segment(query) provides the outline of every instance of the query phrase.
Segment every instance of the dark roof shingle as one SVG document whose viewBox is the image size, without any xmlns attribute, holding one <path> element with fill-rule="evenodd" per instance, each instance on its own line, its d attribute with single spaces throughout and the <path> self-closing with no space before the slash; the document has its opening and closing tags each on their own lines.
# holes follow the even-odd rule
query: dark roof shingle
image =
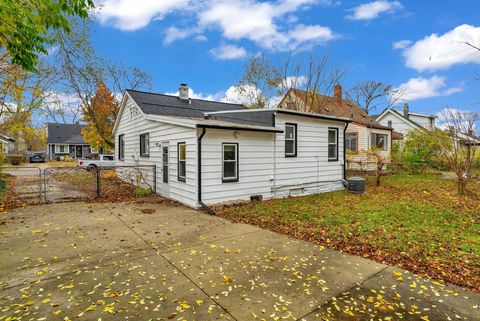
<svg viewBox="0 0 480 321">
<path fill-rule="evenodd" d="M 158 115 L 174 116 L 196 118 L 204 118 L 204 112 L 226 111 L 234 110 L 249 109 L 241 104 L 226 103 L 198 99 L 180 99 L 179 97 L 175 96 L 131 90 L 126 91 L 145 114 Z"/>
<path fill-rule="evenodd" d="M 48 135 L 47 142 L 50 144 L 87 144 L 82 136 L 81 131 L 85 126 L 78 124 L 66 124 L 48 123 Z"/>
<path fill-rule="evenodd" d="M 311 104 L 315 113 L 341 117 L 351 118 L 353 122 L 369 126 L 370 127 L 379 129 L 392 130 L 392 129 L 379 123 L 372 117 L 371 117 L 358 106 L 350 101 L 342 99 L 340 102 L 334 97 L 317 94 L 314 94 L 312 103 L 312 95 L 303 90 L 295 89 L 291 89 L 291 92 L 301 100 L 306 105 L 308 101 L 311 101 L 307 104 Z"/>
</svg>

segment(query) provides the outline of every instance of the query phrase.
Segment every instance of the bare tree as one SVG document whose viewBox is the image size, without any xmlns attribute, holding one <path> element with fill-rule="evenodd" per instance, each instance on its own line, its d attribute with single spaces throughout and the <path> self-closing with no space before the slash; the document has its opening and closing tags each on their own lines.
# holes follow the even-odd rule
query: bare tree
<svg viewBox="0 0 480 321">
<path fill-rule="evenodd" d="M 363 109 L 367 114 L 371 114 L 371 112 L 377 110 L 377 108 L 381 106 L 390 107 L 398 103 L 401 98 L 402 91 L 394 88 L 390 85 L 372 80 L 365 80 L 367 81 L 357 82 L 351 89 L 347 91 L 347 98 L 355 103 Z"/>
<path fill-rule="evenodd" d="M 74 106 L 69 105 L 70 117 L 82 114 L 84 115 L 88 114 L 89 118 L 93 124 L 97 126 L 98 132 L 103 132 L 101 129 L 101 120 L 96 118 L 96 114 L 92 105 L 92 100 L 99 85 L 104 84 L 111 87 L 117 99 L 127 89 L 151 88 L 151 77 L 146 73 L 137 68 L 131 68 L 119 63 L 113 63 L 97 56 L 89 40 L 89 22 L 84 20 L 76 21 L 74 31 L 67 34 L 58 32 L 56 36 L 58 40 L 59 47 L 56 54 L 56 60 L 62 82 L 63 94 L 69 97 L 75 97 L 78 103 Z M 63 121 L 65 109 L 58 114 Z M 102 137 L 107 141 L 108 137 Z"/>
<path fill-rule="evenodd" d="M 449 107 L 445 107 L 442 112 L 442 117 L 447 130 L 447 140 L 443 134 L 439 134 L 442 145 L 442 156 L 451 169 L 455 174 L 457 178 L 457 191 L 459 195 L 465 195 L 467 185 L 473 177 L 473 168 L 475 156 L 479 145 L 479 140 L 474 137 L 474 131 L 480 119 L 479 113 L 474 112 L 462 111 Z"/>
<path fill-rule="evenodd" d="M 273 61 L 263 55 L 252 57 L 244 68 L 244 73 L 239 83 L 238 90 L 243 94 L 250 98 L 250 106 L 256 108 L 261 108 L 270 107 L 292 90 L 302 90 L 307 97 L 304 97 L 307 103 L 302 103 L 294 100 L 290 101 L 288 108 L 304 111 L 309 111 L 312 107 L 321 108 L 323 104 L 319 95 L 327 95 L 331 93 L 334 87 L 346 73 L 342 69 L 331 67 L 327 55 L 319 56 L 312 54 L 308 56 L 301 55 L 295 56 L 289 54 L 287 58 Z"/>
<path fill-rule="evenodd" d="M 465 42 L 466 45 L 476 50 L 480 51 L 480 46 L 478 46 L 470 42 Z"/>
</svg>

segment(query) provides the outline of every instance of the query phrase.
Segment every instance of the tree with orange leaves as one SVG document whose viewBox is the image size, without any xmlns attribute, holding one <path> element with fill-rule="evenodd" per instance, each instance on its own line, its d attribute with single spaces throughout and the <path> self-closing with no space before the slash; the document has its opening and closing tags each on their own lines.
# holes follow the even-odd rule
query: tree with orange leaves
<svg viewBox="0 0 480 321">
<path fill-rule="evenodd" d="M 83 104 L 81 108 L 83 116 L 82 119 L 86 124 L 82 131 L 85 141 L 98 150 L 103 148 L 109 151 L 114 150 L 114 140 L 112 131 L 116 117 L 119 111 L 120 104 L 110 90 L 106 87 L 104 83 L 100 83 L 96 90 L 95 95 L 93 96 L 88 104 Z"/>
</svg>

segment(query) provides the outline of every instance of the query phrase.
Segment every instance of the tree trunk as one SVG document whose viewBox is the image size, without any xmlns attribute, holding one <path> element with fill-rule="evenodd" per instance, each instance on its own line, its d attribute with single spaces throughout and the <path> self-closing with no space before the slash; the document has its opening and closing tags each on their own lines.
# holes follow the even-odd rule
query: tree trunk
<svg viewBox="0 0 480 321">
<path fill-rule="evenodd" d="M 466 191 L 466 183 L 463 177 L 464 176 L 460 177 L 459 177 L 457 181 L 457 194 L 461 196 L 465 195 Z"/>
</svg>

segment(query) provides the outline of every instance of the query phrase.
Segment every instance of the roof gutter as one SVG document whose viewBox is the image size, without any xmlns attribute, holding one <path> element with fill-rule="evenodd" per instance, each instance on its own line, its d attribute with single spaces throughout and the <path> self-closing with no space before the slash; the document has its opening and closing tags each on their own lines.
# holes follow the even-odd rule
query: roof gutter
<svg viewBox="0 0 480 321">
<path fill-rule="evenodd" d="M 196 127 L 206 129 L 206 128 L 217 129 L 238 130 L 252 131 L 263 132 L 275 132 L 282 133 L 283 131 L 284 130 L 273 128 L 272 129 L 266 128 L 253 128 L 238 126 L 233 125 L 231 126 L 218 125 L 208 124 L 197 124 Z"/>
<path fill-rule="evenodd" d="M 206 133 L 206 128 L 202 128 L 202 132 L 198 138 L 197 150 L 197 154 L 198 170 L 197 168 L 198 176 L 198 202 L 201 207 L 209 214 L 212 215 L 216 215 L 214 211 L 205 204 L 202 201 L 202 179 L 201 162 L 202 158 L 201 157 L 202 153 L 201 152 L 201 143 L 203 138 Z"/>
</svg>

